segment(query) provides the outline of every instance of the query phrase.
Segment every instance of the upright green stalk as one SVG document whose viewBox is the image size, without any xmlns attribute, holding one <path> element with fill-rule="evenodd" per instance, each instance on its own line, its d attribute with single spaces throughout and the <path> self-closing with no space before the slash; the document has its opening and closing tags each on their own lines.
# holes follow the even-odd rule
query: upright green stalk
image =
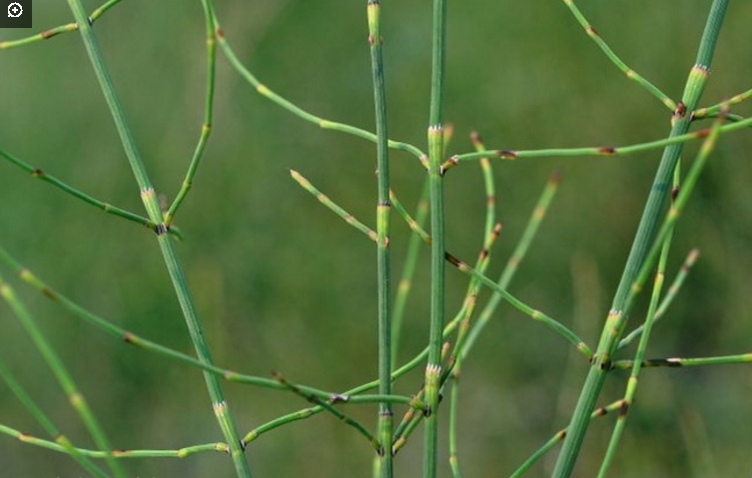
<svg viewBox="0 0 752 478">
<path fill-rule="evenodd" d="M 126 121 L 124 114 L 102 55 L 95 35 L 80 0 L 67 0 L 76 21 L 92 65 L 112 115 L 129 162 L 141 192 L 141 197 L 150 220 L 158 225 L 157 230 L 158 242 L 186 322 L 195 349 L 200 361 L 208 365 L 213 363 L 194 304 L 172 243 L 169 238 L 157 197 Z M 250 468 L 243 453 L 243 449 L 217 377 L 205 370 L 204 375 L 215 415 L 229 447 L 238 477 L 251 478 Z"/>
<path fill-rule="evenodd" d="M 368 0 L 367 11 L 369 33 L 368 40 L 370 47 L 374 97 L 377 144 L 377 174 L 378 188 L 377 211 L 377 263 L 378 285 L 378 334 L 379 338 L 378 355 L 379 393 L 383 395 L 391 395 L 391 362 L 392 358 L 391 343 L 391 275 L 389 238 L 391 205 L 390 201 L 389 168 L 389 153 L 382 51 L 382 39 L 380 31 L 380 5 L 378 0 Z M 391 404 L 383 401 L 379 406 L 378 430 L 379 454 L 375 468 L 375 475 L 385 478 L 393 477 L 392 443 L 393 415 Z"/>
<path fill-rule="evenodd" d="M 431 295 L 429 347 L 425 379 L 425 397 L 427 404 L 424 443 L 424 455 L 423 478 L 435 478 L 437 469 L 438 404 L 441 372 L 441 356 L 442 334 L 445 310 L 445 253 L 442 157 L 443 153 L 444 127 L 442 123 L 442 104 L 445 67 L 446 15 L 446 0 L 433 0 L 433 26 L 432 69 L 428 141 L 428 168 L 430 195 L 432 244 L 431 249 Z"/>
<path fill-rule="evenodd" d="M 650 245 L 669 191 L 672 175 L 682 150 L 682 143 L 669 145 L 665 150 L 657 172 L 621 279 L 602 333 L 596 353 L 573 414 L 570 426 L 552 476 L 556 478 L 565 478 L 571 475 L 589 423 L 589 417 L 593 411 L 615 351 L 624 329 L 632 303 L 631 288 L 641 269 Z M 688 131 L 691 119 L 691 113 L 697 106 L 707 80 L 714 51 L 729 0 L 714 0 L 708 18 L 699 49 L 696 62 L 689 74 L 682 99 L 673 116 L 670 137 L 680 136 Z"/>
</svg>

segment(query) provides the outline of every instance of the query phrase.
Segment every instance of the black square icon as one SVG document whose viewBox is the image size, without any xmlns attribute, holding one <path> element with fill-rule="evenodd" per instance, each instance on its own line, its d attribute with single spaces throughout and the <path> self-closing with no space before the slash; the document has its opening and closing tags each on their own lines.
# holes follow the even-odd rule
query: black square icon
<svg viewBox="0 0 752 478">
<path fill-rule="evenodd" d="M 0 28 L 32 28 L 32 0 L 0 0 Z"/>
</svg>

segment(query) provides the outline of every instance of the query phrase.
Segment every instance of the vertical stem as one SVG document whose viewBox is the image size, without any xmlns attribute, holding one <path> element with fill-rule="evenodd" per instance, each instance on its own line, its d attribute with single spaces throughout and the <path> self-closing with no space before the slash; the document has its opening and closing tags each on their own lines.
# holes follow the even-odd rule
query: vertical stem
<svg viewBox="0 0 752 478">
<path fill-rule="evenodd" d="M 446 15 L 446 0 L 433 0 L 433 26 L 432 69 L 428 143 L 429 154 L 428 165 L 432 246 L 431 247 L 431 304 L 428 359 L 425 376 L 425 395 L 427 404 L 424 443 L 424 455 L 423 478 L 435 478 L 437 469 L 437 442 L 438 428 L 437 417 L 441 371 L 441 347 L 444 318 L 445 267 L 444 206 L 443 201 L 442 162 L 444 134 L 442 120 L 442 104 L 445 67 Z"/>
<path fill-rule="evenodd" d="M 632 303 L 631 287 L 641 270 L 668 194 L 672 175 L 684 145 L 680 143 L 668 146 L 665 150 L 657 172 L 621 279 L 602 333 L 596 353 L 570 422 L 570 426 L 552 475 L 556 478 L 567 478 L 571 475 L 589 423 L 589 419 L 604 382 L 614 352 L 622 335 Z M 669 139 L 684 134 L 689 130 L 691 112 L 696 108 L 707 80 L 714 51 L 729 0 L 714 0 L 708 17 L 695 64 L 689 74 L 682 100 L 674 114 Z"/>
<path fill-rule="evenodd" d="M 132 170 L 141 192 L 141 198 L 148 213 L 150 220 L 159 225 L 157 228 L 158 242 L 199 360 L 204 364 L 211 365 L 212 360 L 194 304 L 172 243 L 169 238 L 157 197 L 137 148 L 99 47 L 97 39 L 80 0 L 68 0 L 69 7 L 73 13 L 89 57 L 110 110 Z M 250 478 L 251 472 L 221 388 L 219 378 L 205 370 L 204 377 L 211 400 L 214 412 L 228 446 L 238 477 Z"/>
<path fill-rule="evenodd" d="M 379 340 L 378 355 L 379 393 L 383 395 L 391 395 L 391 362 L 392 358 L 391 343 L 391 274 L 389 240 L 390 215 L 388 137 L 382 50 L 383 41 L 380 30 L 380 5 L 378 0 L 368 0 L 367 10 L 373 83 L 377 142 L 377 177 L 378 185 L 377 214 L 378 330 Z M 383 401 L 379 406 L 378 430 L 379 454 L 376 467 L 378 475 L 383 478 L 393 477 L 392 443 L 393 415 L 391 404 Z"/>
</svg>

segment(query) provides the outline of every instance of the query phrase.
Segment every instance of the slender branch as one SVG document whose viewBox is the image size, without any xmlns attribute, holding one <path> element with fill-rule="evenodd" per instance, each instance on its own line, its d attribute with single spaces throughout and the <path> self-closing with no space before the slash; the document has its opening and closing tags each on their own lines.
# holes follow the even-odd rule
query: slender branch
<svg viewBox="0 0 752 478">
<path fill-rule="evenodd" d="M 78 30 L 78 23 L 69 23 L 52 28 L 31 36 L 16 40 L 0 42 L 0 50 L 13 48 L 40 41 L 49 39 L 60 34 Z M 92 24 L 96 21 L 108 10 L 122 0 L 110 0 L 92 12 L 88 19 Z"/>
<path fill-rule="evenodd" d="M 9 305 L 27 332 L 38 351 L 49 367 L 65 393 L 70 404 L 78 414 L 97 447 L 105 452 L 109 452 L 113 449 L 103 429 L 94 415 L 85 398 L 79 390 L 67 369 L 49 342 L 44 336 L 31 315 L 15 293 L 14 289 L 0 276 L 0 295 Z M 109 458 L 107 462 L 113 474 L 119 478 L 125 478 L 125 472 L 117 462 Z"/>
<path fill-rule="evenodd" d="M 89 458 L 101 459 L 148 458 L 184 458 L 198 453 L 209 452 L 217 452 L 225 454 L 229 452 L 229 447 L 224 443 L 210 443 L 206 444 L 196 445 L 173 450 L 115 450 L 109 451 L 93 450 L 81 448 L 75 448 L 76 453 Z M 30 444 L 58 452 L 68 453 L 68 448 L 62 444 L 39 438 L 22 432 L 13 428 L 0 424 L 0 433 L 13 437 L 24 443 Z"/>
<path fill-rule="evenodd" d="M 693 249 L 687 256 L 674 280 L 668 289 L 666 294 L 655 313 L 655 322 L 661 319 L 677 295 L 690 270 L 696 261 L 699 254 L 698 249 Z M 619 350 L 627 346 L 635 339 L 641 335 L 644 329 L 644 324 L 637 327 L 620 341 L 616 349 Z"/>
<path fill-rule="evenodd" d="M 16 397 L 36 420 L 45 430 L 49 436 L 53 438 L 55 442 L 47 442 L 59 447 L 61 452 L 69 454 L 75 461 L 90 473 L 100 478 L 107 478 L 106 473 L 92 462 L 89 458 L 83 455 L 59 429 L 45 413 L 41 409 L 17 380 L 1 359 L 0 362 L 0 376 Z M 0 431 L 6 432 L 1 425 Z"/>
<path fill-rule="evenodd" d="M 604 53 L 610 61 L 630 79 L 634 81 L 663 103 L 669 110 L 674 111 L 677 106 L 674 101 L 657 87 L 626 65 L 613 51 L 588 21 L 576 5 L 573 0 L 564 0 L 564 2 L 588 35 Z"/>
<path fill-rule="evenodd" d="M 413 277 L 414 277 L 421 245 L 422 237 L 414 231 L 410 238 L 404 263 L 402 275 L 398 284 L 396 296 L 394 302 L 394 309 L 392 321 L 392 364 L 396 363 L 406 306 L 408 297 L 411 291 Z M 424 183 L 422 192 L 416 208 L 415 221 L 422 228 L 426 220 L 429 210 L 429 185 L 427 179 Z M 393 201 L 394 195 L 392 191 L 389 198 Z"/>
<path fill-rule="evenodd" d="M 710 132 L 710 127 L 688 133 L 678 133 L 665 139 L 632 145 L 617 147 L 594 147 L 572 148 L 554 148 L 534 150 L 489 150 L 471 153 L 466 153 L 455 155 L 445 162 L 443 168 L 447 170 L 462 162 L 487 158 L 499 158 L 509 160 L 529 158 L 558 157 L 585 156 L 623 156 L 668 147 L 667 149 L 681 149 L 681 145 L 691 140 L 705 139 Z M 752 118 L 748 118 L 741 121 L 727 124 L 719 128 L 719 133 L 724 134 L 752 126 Z M 708 71 L 702 74 L 699 68 L 693 76 L 707 75 Z M 691 111 L 686 106 L 684 111 Z M 684 132 L 684 127 L 679 130 Z M 687 116 L 683 116 L 686 122 Z"/>
<path fill-rule="evenodd" d="M 306 111 L 274 92 L 262 83 L 244 66 L 226 40 L 225 35 L 215 17 L 215 23 L 217 27 L 217 41 L 225 56 L 238 73 L 255 88 L 258 93 L 294 115 L 306 121 L 317 125 L 323 129 L 333 130 L 356 136 L 377 143 L 379 139 L 377 135 L 366 130 L 342 123 L 326 120 Z M 407 143 L 389 140 L 388 144 L 389 148 L 404 151 L 411 154 L 418 159 L 426 155 L 419 148 Z"/>
<path fill-rule="evenodd" d="M 164 216 L 164 226 L 170 227 L 178 210 L 192 186 L 194 177 L 199 166 L 212 129 L 213 117 L 213 105 L 216 68 L 216 37 L 213 13 L 211 7 L 207 1 L 202 1 L 202 6 L 204 10 L 205 21 L 207 57 L 206 87 L 204 121 L 198 143 L 196 147 L 190 164 L 180 189 L 175 199 Z"/>
<path fill-rule="evenodd" d="M 155 232 L 159 232 L 160 228 L 158 224 L 147 218 L 112 205 L 98 200 L 58 179 L 54 176 L 48 174 L 41 169 L 32 166 L 19 158 L 0 148 L 0 156 L 4 158 L 14 165 L 20 168 L 30 174 L 34 177 L 50 184 L 68 194 L 80 200 L 105 212 L 145 226 Z M 168 232 L 178 238 L 183 239 L 178 227 L 170 227 Z"/>
</svg>

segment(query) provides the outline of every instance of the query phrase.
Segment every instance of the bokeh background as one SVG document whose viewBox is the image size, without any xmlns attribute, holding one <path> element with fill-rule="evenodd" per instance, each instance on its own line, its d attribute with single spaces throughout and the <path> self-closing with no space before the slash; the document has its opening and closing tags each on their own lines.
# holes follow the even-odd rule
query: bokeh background
<svg viewBox="0 0 752 478">
<path fill-rule="evenodd" d="M 177 245 L 218 365 L 266 377 L 275 369 L 294 381 L 340 391 L 376 377 L 375 247 L 289 179 L 293 167 L 364 222 L 374 224 L 374 145 L 302 122 L 260 96 L 232 70 L 219 53 L 214 130 L 194 186 L 177 219 L 186 239 Z M 456 126 L 450 152 L 470 151 L 469 132 L 479 130 L 489 147 L 509 149 L 628 144 L 661 138 L 668 132 L 670 112 L 609 64 L 560 1 L 467 1 L 450 2 L 446 118 Z M 566 324 L 594 345 L 617 283 L 661 152 L 656 151 L 623 158 L 553 158 L 494 163 L 498 206 L 504 229 L 488 274 L 496 277 L 514 245 L 549 174 L 560 169 L 565 177 L 548 216 L 510 291 Z M 47 282 L 91 310 L 136 333 L 188 353 L 192 349 L 152 232 L 87 206 L 0 161 L 0 243 Z M 141 212 L 138 192 L 78 34 L 74 33 L 0 53 L 0 146 L 104 201 Z M 588 367 L 561 338 L 503 305 L 465 365 L 460 409 L 460 463 L 467 476 L 506 476 L 564 424 Z M 701 356 L 749 352 L 752 333 L 750 316 L 752 220 L 750 134 L 744 130 L 722 139 L 677 230 L 669 274 L 672 278 L 690 248 L 699 247 L 701 256 L 676 303 L 654 333 L 649 356 Z M 125 0 L 102 18 L 95 28 L 157 193 L 172 199 L 179 188 L 201 128 L 205 83 L 204 26 L 200 2 Z M 325 118 L 373 129 L 373 113 L 364 1 L 228 0 L 216 3 L 217 14 L 237 55 L 263 82 L 299 106 Z M 176 448 L 220 439 L 200 372 L 128 346 L 78 321 L 22 284 L 13 282 L 76 378 L 117 448 Z M 730 477 L 750 474 L 752 379 L 747 365 L 709 368 L 645 370 L 612 477 Z M 583 0 L 578 3 L 595 27 L 628 64 L 678 100 L 693 61 L 710 1 L 653 2 Z M 256 477 L 369 477 L 372 452 L 361 436 L 329 416 L 321 415 L 272 431 L 248 447 Z M 427 1 L 382 2 L 391 137 L 424 146 L 427 119 L 430 58 L 430 9 Z M 77 444 L 92 445 L 73 410 L 6 305 L 0 306 L 0 353 L 38 402 Z M 472 260 L 480 247 L 484 201 L 480 169 L 467 163 L 446 176 L 448 248 L 461 257 Z M 752 3 L 731 3 L 703 104 L 709 105 L 751 87 L 752 65 L 746 58 Z M 84 474 L 69 458 L 0 435 L 0 477 L 72 477 Z M 226 389 L 242 434 L 272 418 L 308 405 L 290 394 L 227 383 Z M 206 454 L 185 459 L 128 460 L 129 476 L 170 477 L 234 476 L 226 455 Z M 399 357 L 406 361 L 425 345 L 428 319 L 428 254 L 423 251 Z M 425 173 L 412 156 L 392 153 L 393 186 L 408 206 L 418 198 Z M 593 476 L 608 440 L 612 416 L 590 428 L 576 476 Z M 3 383 L 0 387 L 0 423 L 37 435 L 44 435 Z M 65 2 L 35 2 L 34 32 L 72 21 Z M 398 476 L 419 476 L 421 437 L 417 432 L 396 459 Z M 467 279 L 448 270 L 448 312 L 457 311 Z M 408 240 L 408 229 L 396 220 L 392 245 L 398 274 Z M 625 375 L 613 374 L 600 400 L 604 405 L 623 394 Z M 420 370 L 397 383 L 399 393 L 414 393 L 421 381 Z M 374 407 L 349 410 L 369 425 L 375 422 Z M 547 476 L 553 459 L 538 464 L 528 476 Z M 19 38 L 29 30 L 0 30 L 0 41 Z M 697 144 L 687 147 L 686 160 L 692 160 Z M 633 325 L 642 320 L 643 306 L 634 313 Z M 445 433 L 441 455 L 446 464 Z"/>
</svg>

